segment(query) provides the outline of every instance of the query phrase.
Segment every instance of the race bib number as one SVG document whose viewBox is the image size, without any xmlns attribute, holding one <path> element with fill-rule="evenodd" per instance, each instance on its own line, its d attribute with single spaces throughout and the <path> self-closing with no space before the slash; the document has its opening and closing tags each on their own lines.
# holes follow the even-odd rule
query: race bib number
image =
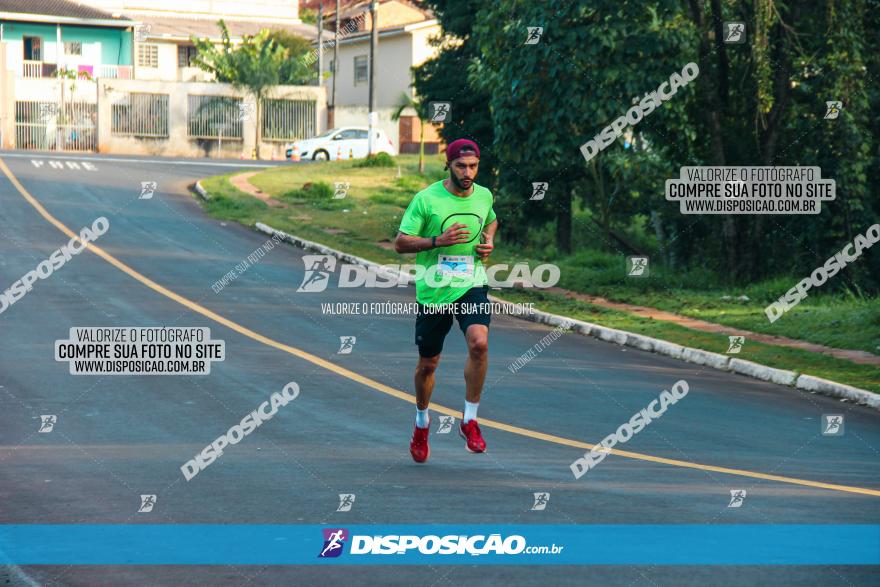
<svg viewBox="0 0 880 587">
<path fill-rule="evenodd" d="M 445 276 L 447 275 L 455 277 L 469 277 L 473 275 L 474 269 L 474 257 L 467 255 L 454 256 L 440 255 L 438 261 L 438 274 Z"/>
</svg>

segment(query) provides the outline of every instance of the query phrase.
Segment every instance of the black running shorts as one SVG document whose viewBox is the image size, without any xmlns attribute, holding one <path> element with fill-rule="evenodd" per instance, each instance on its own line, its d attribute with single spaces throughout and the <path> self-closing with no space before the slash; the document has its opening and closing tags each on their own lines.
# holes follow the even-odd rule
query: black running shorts
<svg viewBox="0 0 880 587">
<path fill-rule="evenodd" d="M 466 333 L 468 327 L 473 324 L 481 324 L 489 327 L 491 319 L 491 310 L 488 298 L 489 285 L 472 288 L 454 302 L 446 304 L 442 307 L 429 307 L 419 303 L 418 312 L 416 319 L 415 343 L 418 347 L 420 356 L 425 357 L 432 357 L 438 355 L 442 350 L 445 338 L 451 328 L 454 316 L 457 319 L 462 332 Z"/>
</svg>

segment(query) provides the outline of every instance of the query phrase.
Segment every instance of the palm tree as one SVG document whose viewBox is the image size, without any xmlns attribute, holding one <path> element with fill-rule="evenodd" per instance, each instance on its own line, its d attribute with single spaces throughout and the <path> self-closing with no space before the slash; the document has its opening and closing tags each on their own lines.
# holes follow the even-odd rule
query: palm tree
<svg viewBox="0 0 880 587">
<path fill-rule="evenodd" d="M 422 101 L 409 96 L 406 92 L 401 92 L 397 102 L 394 107 L 395 111 L 392 115 L 392 120 L 398 121 L 404 110 L 411 108 L 415 111 L 420 122 L 419 172 L 420 174 L 424 174 L 424 131 L 427 118 L 425 114 L 426 106 Z"/>
</svg>

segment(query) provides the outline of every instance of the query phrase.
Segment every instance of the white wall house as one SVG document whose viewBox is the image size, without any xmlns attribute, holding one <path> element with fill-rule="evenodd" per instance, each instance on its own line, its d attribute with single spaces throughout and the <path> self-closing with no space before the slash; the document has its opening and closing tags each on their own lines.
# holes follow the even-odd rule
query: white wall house
<svg viewBox="0 0 880 587">
<path fill-rule="evenodd" d="M 270 20 L 287 24 L 299 24 L 299 0 L 78 0 L 81 3 L 110 12 L 117 12 L 129 14 L 150 14 L 156 16 L 179 16 L 186 15 L 191 18 L 206 18 L 233 17 L 237 19 Z"/>
<path fill-rule="evenodd" d="M 210 76 L 190 63 L 195 53 L 191 37 L 206 38 L 219 43 L 221 38 L 218 22 L 221 18 L 226 22 L 233 42 L 240 41 L 244 35 L 254 35 L 264 29 L 281 29 L 309 39 L 317 37 L 316 26 L 303 24 L 299 17 L 298 0 L 79 0 L 83 3 L 134 19 L 141 23 L 134 38 L 134 79 L 165 81 L 208 81 Z"/>
<path fill-rule="evenodd" d="M 101 77 L 131 77 L 132 31 L 137 22 L 66 0 L 30 0 L 26 3 L 15 0 L 0 0 L 0 43 L 5 45 L 5 67 L 13 71 L 17 77 L 28 78 L 54 77 L 61 70 L 88 78 Z"/>
<path fill-rule="evenodd" d="M 413 97 L 411 68 L 420 65 L 437 54 L 437 49 L 428 42 L 430 38 L 441 33 L 441 26 L 435 18 L 414 23 L 379 29 L 376 75 L 376 111 L 379 117 L 379 126 L 391 139 L 402 153 L 411 150 L 408 146 L 418 135 L 419 122 L 412 112 L 406 112 L 399 122 L 390 119 L 401 94 Z M 369 116 L 370 66 L 370 31 L 366 30 L 349 35 L 339 40 L 339 66 L 334 68 L 332 47 L 324 52 L 324 69 L 328 73 L 324 83 L 329 101 L 332 89 L 334 70 L 336 77 L 336 102 L 333 109 L 333 127 L 352 125 L 367 126 Z M 426 128 L 426 141 L 435 145 L 439 138 L 432 126 Z M 334 35 L 325 33 L 325 38 L 332 39 Z"/>
<path fill-rule="evenodd" d="M 69 151 L 88 151 L 179 156 L 282 158 L 285 143 L 322 133 L 327 116 L 325 90 L 320 86 L 274 86 L 261 106 L 262 116 L 255 116 L 253 97 L 227 84 L 198 82 L 203 73 L 189 64 L 193 51 L 191 36 L 219 40 L 218 18 L 226 19 L 232 40 L 267 29 L 281 29 L 316 36 L 316 28 L 298 23 L 296 5 L 266 0 L 242 2 L 188 0 L 176 13 L 154 10 L 173 6 L 164 0 L 150 0 L 149 9 L 135 14 L 116 12 L 116 8 L 134 6 L 131 1 L 92 0 L 113 13 L 69 0 L 0 0 L 0 144 L 5 148 Z M 294 17 L 285 17 L 268 9 L 291 9 Z M 250 12 L 239 19 L 233 12 Z"/>
<path fill-rule="evenodd" d="M 436 54 L 436 48 L 430 46 L 427 39 L 440 33 L 441 28 L 437 20 L 430 20 L 381 30 L 378 37 L 378 57 L 376 65 L 376 99 L 378 108 L 390 108 L 396 104 L 402 92 L 412 97 L 412 67 L 419 65 Z M 341 39 L 339 43 L 339 63 L 336 69 L 336 106 L 367 106 L 369 98 L 369 74 L 370 32 L 365 30 Z M 332 48 L 325 51 L 325 70 L 328 75 L 324 83 L 329 91 L 332 86 L 332 68 L 333 52 Z"/>
</svg>

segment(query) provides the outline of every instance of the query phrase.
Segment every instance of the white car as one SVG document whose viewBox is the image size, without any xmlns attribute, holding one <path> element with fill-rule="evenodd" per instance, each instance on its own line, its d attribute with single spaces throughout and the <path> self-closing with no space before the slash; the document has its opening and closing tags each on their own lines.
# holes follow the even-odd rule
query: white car
<svg viewBox="0 0 880 587">
<path fill-rule="evenodd" d="M 298 149 L 300 158 L 321 161 L 366 157 L 368 152 L 369 127 L 343 127 L 331 129 L 317 137 L 293 142 L 286 146 L 286 159 L 291 159 L 295 145 Z M 384 152 L 393 156 L 397 154 L 394 144 L 382 130 L 374 128 L 373 154 Z"/>
</svg>

